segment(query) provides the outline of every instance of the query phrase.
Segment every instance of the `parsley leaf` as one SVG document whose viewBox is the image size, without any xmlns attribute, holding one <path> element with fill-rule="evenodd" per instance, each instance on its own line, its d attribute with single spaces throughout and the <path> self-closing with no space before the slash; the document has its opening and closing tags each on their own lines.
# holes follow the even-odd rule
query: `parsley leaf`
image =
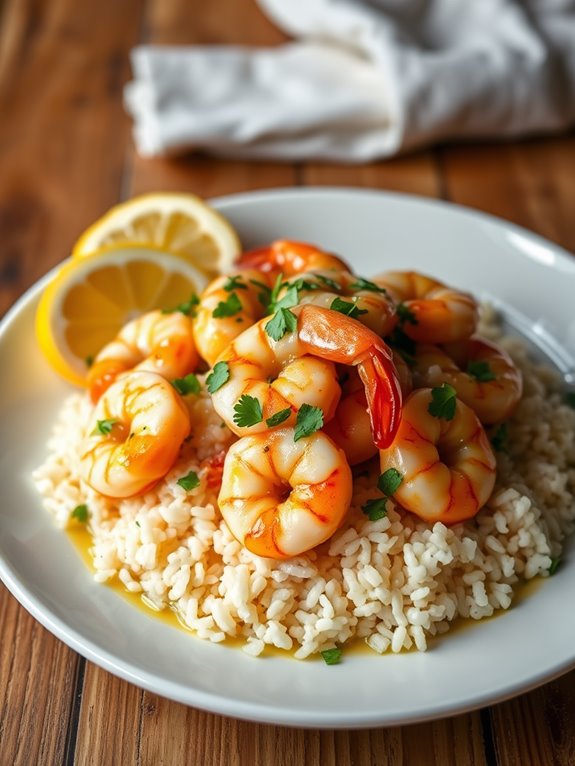
<svg viewBox="0 0 575 766">
<path fill-rule="evenodd" d="M 508 428 L 506 423 L 501 423 L 496 429 L 493 434 L 491 438 L 491 443 L 493 447 L 496 451 L 502 452 L 506 452 L 507 448 L 506 443 L 508 435 Z"/>
<path fill-rule="evenodd" d="M 399 303 L 396 307 L 396 312 L 398 316 L 401 323 L 407 322 L 417 326 L 418 321 L 414 313 L 403 303 Z"/>
<path fill-rule="evenodd" d="M 360 277 L 358 277 L 354 282 L 350 284 L 349 288 L 358 291 L 368 291 L 380 293 L 386 295 L 388 294 L 386 289 L 370 281 Z"/>
<path fill-rule="evenodd" d="M 470 361 L 467 366 L 466 373 L 473 377 L 479 382 L 487 382 L 495 380 L 496 378 L 490 367 L 488 362 L 484 361 Z"/>
<path fill-rule="evenodd" d="M 361 315 L 367 313 L 367 310 L 359 309 L 356 302 L 348 302 L 337 296 L 330 305 L 330 309 L 337 311 L 352 318 L 356 318 Z"/>
<path fill-rule="evenodd" d="M 565 400 L 566 404 L 570 406 L 571 408 L 575 409 L 575 391 L 570 391 L 565 394 Z"/>
<path fill-rule="evenodd" d="M 319 273 L 315 274 L 314 272 L 313 276 L 320 281 L 321 284 L 333 291 L 338 292 L 341 290 L 341 285 L 334 280 Z"/>
<path fill-rule="evenodd" d="M 306 280 L 305 278 L 299 278 L 291 283 L 291 286 L 296 288 L 298 293 L 302 291 L 307 292 L 311 292 L 316 291 L 320 289 L 320 285 L 318 283 Z"/>
<path fill-rule="evenodd" d="M 182 378 L 173 379 L 171 382 L 175 389 L 183 396 L 190 394 L 199 394 L 201 389 L 200 383 L 197 377 L 194 373 L 190 373 Z"/>
<path fill-rule="evenodd" d="M 258 399 L 249 395 L 243 394 L 234 406 L 233 422 L 240 427 L 249 427 L 255 425 L 263 420 L 262 405 Z"/>
<path fill-rule="evenodd" d="M 432 400 L 428 407 L 428 412 L 432 415 L 439 418 L 447 420 L 452 420 L 455 415 L 457 398 L 456 397 L 456 391 L 450 384 L 444 383 L 439 387 L 435 387 L 431 389 Z"/>
<path fill-rule="evenodd" d="M 118 421 L 115 419 L 104 419 L 100 420 L 97 420 L 97 424 L 93 431 L 91 435 L 98 435 L 96 434 L 109 435 L 111 432 L 113 427 Z"/>
<path fill-rule="evenodd" d="M 278 341 L 288 332 L 293 332 L 297 326 L 297 318 L 288 308 L 280 308 L 274 315 L 272 319 L 265 325 L 265 331 L 273 340 Z"/>
<path fill-rule="evenodd" d="M 212 371 L 206 380 L 206 385 L 209 393 L 214 393 L 228 381 L 230 376 L 229 367 L 228 363 L 224 361 L 220 361 L 215 364 Z"/>
<path fill-rule="evenodd" d="M 551 563 L 548 570 L 550 576 L 553 576 L 557 571 L 557 570 L 561 563 L 561 561 L 560 557 L 556 557 L 551 559 Z"/>
<path fill-rule="evenodd" d="M 268 313 L 273 313 L 276 308 L 276 303 L 279 293 L 281 289 L 284 284 L 283 279 L 283 275 L 281 272 L 277 277 L 273 287 L 272 288 L 270 294 L 268 309 Z"/>
<path fill-rule="evenodd" d="M 281 299 L 276 301 L 274 306 L 276 312 L 280 309 L 284 308 L 285 309 L 291 308 L 297 305 L 299 301 L 298 292 L 298 287 L 294 284 L 290 285 L 285 294 Z"/>
<path fill-rule="evenodd" d="M 324 650 L 320 652 L 321 655 L 327 665 L 334 665 L 339 663 L 342 655 L 342 649 L 337 647 L 330 649 Z"/>
<path fill-rule="evenodd" d="M 379 498 L 375 499 L 372 499 L 366 502 L 362 507 L 362 512 L 368 517 L 370 521 L 377 521 L 387 516 L 386 498 Z"/>
<path fill-rule="evenodd" d="M 297 416 L 296 425 L 294 433 L 294 441 L 296 442 L 300 439 L 308 436 L 322 428 L 323 424 L 323 412 L 320 408 L 304 403 L 299 409 Z"/>
<path fill-rule="evenodd" d="M 200 480 L 196 472 L 190 471 L 188 474 L 182 477 L 177 480 L 177 484 L 181 487 L 186 491 L 190 491 L 197 488 L 200 484 Z"/>
<path fill-rule="evenodd" d="M 290 417 L 292 411 L 289 407 L 275 413 L 275 414 L 265 420 L 266 424 L 270 429 L 282 423 Z"/>
<path fill-rule="evenodd" d="M 212 315 L 215 318 L 224 318 L 233 316 L 242 310 L 242 304 L 236 293 L 232 292 L 225 301 L 220 301 L 215 309 L 213 310 Z"/>
<path fill-rule="evenodd" d="M 88 368 L 92 367 L 92 366 L 94 362 L 94 357 L 91 355 L 89 355 L 85 357 L 85 363 Z"/>
<path fill-rule="evenodd" d="M 403 475 L 395 468 L 389 468 L 384 473 L 379 476 L 377 484 L 379 490 L 388 497 L 391 497 L 397 490 L 403 481 Z"/>
<path fill-rule="evenodd" d="M 415 362 L 416 342 L 409 338 L 400 327 L 396 327 L 389 338 L 391 344 L 403 355 L 407 355 L 406 361 L 409 363 L 408 359 L 412 359 L 412 364 L 416 363 Z"/>
<path fill-rule="evenodd" d="M 77 505 L 71 513 L 71 518 L 75 519 L 81 523 L 86 523 L 88 519 L 88 508 L 86 504 Z"/>
<path fill-rule="evenodd" d="M 240 274 L 235 276 L 230 276 L 225 284 L 224 283 L 223 289 L 227 292 L 231 292 L 236 289 L 248 289 L 248 287 L 245 283 L 241 281 L 242 278 Z"/>
<path fill-rule="evenodd" d="M 268 314 L 271 301 L 271 290 L 269 286 L 264 283 L 253 279 L 249 279 L 250 283 L 255 286 L 260 288 L 261 292 L 257 294 L 257 298 Z"/>
<path fill-rule="evenodd" d="M 191 317 L 195 317 L 195 308 L 199 303 L 199 298 L 196 294 L 192 294 L 192 295 L 188 301 L 179 304 L 172 308 L 162 309 L 162 313 L 166 314 L 171 313 L 179 312 Z"/>
</svg>

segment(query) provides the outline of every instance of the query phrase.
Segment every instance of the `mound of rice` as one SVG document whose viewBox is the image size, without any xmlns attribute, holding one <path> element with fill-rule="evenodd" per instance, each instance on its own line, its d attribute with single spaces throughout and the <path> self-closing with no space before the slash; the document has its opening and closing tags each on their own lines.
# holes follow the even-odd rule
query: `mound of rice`
<svg viewBox="0 0 575 766">
<path fill-rule="evenodd" d="M 255 557 L 232 537 L 218 511 L 217 498 L 222 453 L 234 438 L 213 410 L 208 393 L 189 397 L 194 434 L 185 444 L 178 462 L 164 480 L 143 496 L 114 502 L 97 494 L 80 480 L 77 454 L 91 407 L 86 395 L 74 394 L 64 404 L 48 446 L 49 456 L 33 476 L 46 506 L 59 526 L 67 528 L 76 505 L 88 505 L 95 578 L 100 583 L 119 579 L 128 591 L 141 594 L 158 609 L 172 608 L 197 637 L 219 643 L 229 637 L 243 640 L 243 650 L 256 657 L 269 645 L 292 652 L 299 659 L 360 637 L 376 652 L 427 649 L 429 637 L 446 632 L 457 617 L 485 618 L 511 605 L 517 583 L 548 574 L 553 560 L 560 556 L 562 540 L 575 528 L 575 411 L 565 404 L 558 377 L 551 371 L 531 361 L 519 342 L 508 340 L 504 343 L 523 372 L 525 394 L 508 427 L 507 450 L 498 454 L 498 479 L 489 504 L 472 520 L 448 528 L 440 522 L 431 526 L 388 503 L 388 516 L 372 523 L 360 510 L 368 499 L 381 496 L 375 487 L 378 465 L 356 477 L 354 497 L 345 524 L 328 542 L 304 555 L 284 562 Z M 176 481 L 193 469 L 201 478 L 200 487 L 187 493 Z M 497 330 L 484 326 L 483 334 L 497 337 Z"/>
</svg>

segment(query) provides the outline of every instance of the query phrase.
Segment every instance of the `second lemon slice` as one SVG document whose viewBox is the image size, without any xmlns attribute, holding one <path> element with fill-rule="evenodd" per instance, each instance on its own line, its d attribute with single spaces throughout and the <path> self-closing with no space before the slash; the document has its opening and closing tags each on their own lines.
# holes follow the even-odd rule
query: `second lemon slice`
<svg viewBox="0 0 575 766">
<path fill-rule="evenodd" d="M 211 206 L 195 195 L 182 193 L 152 193 L 133 198 L 112 208 L 102 217 L 89 227 L 79 239 L 73 250 L 73 257 L 83 256 L 105 246 L 140 245 L 162 248 L 185 259 L 210 276 L 228 271 L 241 248 L 239 238 L 230 223 Z"/>
<path fill-rule="evenodd" d="M 124 247 L 103 250 L 79 259 L 70 259 L 61 266 L 44 290 L 36 313 L 36 331 L 42 351 L 55 370 L 69 381 L 83 386 L 90 362 L 104 345 L 115 337 L 126 322 L 147 311 L 158 308 L 169 309 L 190 300 L 191 296 L 202 291 L 206 283 L 206 276 L 187 261 L 174 255 L 150 248 L 138 247 Z"/>
</svg>

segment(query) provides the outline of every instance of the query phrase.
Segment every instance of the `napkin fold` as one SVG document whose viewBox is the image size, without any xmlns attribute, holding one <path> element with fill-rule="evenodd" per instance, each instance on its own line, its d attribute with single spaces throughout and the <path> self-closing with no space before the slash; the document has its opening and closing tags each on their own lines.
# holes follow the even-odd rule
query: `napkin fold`
<svg viewBox="0 0 575 766">
<path fill-rule="evenodd" d="M 134 119 L 134 136 L 139 153 L 146 156 L 174 154 L 196 149 L 239 158 L 312 159 L 363 162 L 440 141 L 482 137 L 494 138 L 559 130 L 575 124 L 575 0 L 289 0 L 258 0 L 260 6 L 295 42 L 273 48 L 259 49 L 228 46 L 159 47 L 142 45 L 132 52 L 133 81 L 125 87 L 125 106 Z"/>
</svg>

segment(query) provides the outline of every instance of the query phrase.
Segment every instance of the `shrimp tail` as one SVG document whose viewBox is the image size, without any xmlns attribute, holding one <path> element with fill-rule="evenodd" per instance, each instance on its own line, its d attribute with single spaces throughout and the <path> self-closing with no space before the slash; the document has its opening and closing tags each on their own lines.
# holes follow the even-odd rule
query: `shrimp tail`
<svg viewBox="0 0 575 766">
<path fill-rule="evenodd" d="M 385 449 L 392 443 L 399 427 L 402 401 L 402 393 L 394 363 L 379 349 L 373 349 L 367 358 L 357 365 L 358 371 L 365 388 L 368 405 L 368 410 L 374 442 L 379 449 Z"/>
</svg>

